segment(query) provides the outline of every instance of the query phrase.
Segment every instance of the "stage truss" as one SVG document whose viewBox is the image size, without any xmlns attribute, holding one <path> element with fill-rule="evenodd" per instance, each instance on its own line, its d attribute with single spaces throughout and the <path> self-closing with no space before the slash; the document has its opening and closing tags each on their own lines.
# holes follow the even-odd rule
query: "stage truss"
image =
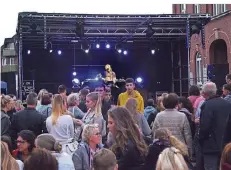
<svg viewBox="0 0 231 170">
<path fill-rule="evenodd" d="M 83 42 L 96 43 L 96 42 L 103 43 L 112 43 L 116 44 L 123 43 L 125 44 L 132 43 L 132 46 L 149 46 L 153 43 L 157 43 L 160 41 L 167 41 L 172 43 L 175 41 L 186 40 L 186 46 L 188 49 L 188 59 L 189 55 L 191 30 L 191 26 L 201 24 L 202 45 L 204 46 L 204 26 L 209 22 L 211 18 L 209 14 L 172 14 L 150 15 L 105 15 L 83 14 L 71 14 L 49 13 L 23 12 L 18 14 L 17 37 L 16 43 L 18 47 L 19 67 L 18 77 L 19 83 L 18 95 L 21 100 L 22 96 L 23 68 L 22 52 L 23 47 L 30 48 L 43 48 L 47 49 L 51 44 L 53 48 L 62 47 L 62 49 L 68 48 L 72 48 L 77 44 L 82 44 Z M 151 36 L 147 36 L 148 31 L 150 34 L 150 27 L 152 31 Z M 188 63 L 188 71 L 190 70 Z"/>
</svg>

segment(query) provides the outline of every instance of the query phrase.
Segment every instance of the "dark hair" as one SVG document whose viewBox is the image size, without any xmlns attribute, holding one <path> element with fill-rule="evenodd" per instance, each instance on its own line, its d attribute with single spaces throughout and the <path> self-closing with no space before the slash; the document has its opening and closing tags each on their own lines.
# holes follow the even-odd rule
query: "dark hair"
<svg viewBox="0 0 231 170">
<path fill-rule="evenodd" d="M 163 102 L 163 106 L 164 104 L 165 109 L 174 109 L 178 103 L 178 98 L 177 94 L 173 93 L 172 93 L 168 94 L 168 95 L 164 97 Z"/>
<path fill-rule="evenodd" d="M 188 110 L 189 112 L 193 114 L 194 110 L 193 106 L 189 99 L 185 97 L 180 97 L 178 98 L 179 104 L 182 104 L 182 107 Z"/>
<path fill-rule="evenodd" d="M 28 130 L 23 130 L 19 132 L 18 135 L 18 136 L 23 137 L 21 138 L 30 144 L 30 145 L 28 149 L 29 153 L 30 152 L 34 149 L 32 148 L 35 148 L 35 141 L 36 137 L 34 133 L 32 131 Z"/>
<path fill-rule="evenodd" d="M 51 98 L 49 94 L 50 93 L 44 93 L 41 98 L 41 105 L 46 105 L 51 104 Z"/>
<path fill-rule="evenodd" d="M 230 91 L 231 93 L 231 84 L 225 84 L 223 87 L 224 89 Z"/>
<path fill-rule="evenodd" d="M 154 106 L 154 100 L 152 99 L 148 99 L 147 102 L 147 106 Z"/>
<path fill-rule="evenodd" d="M 200 96 L 200 90 L 198 86 L 194 85 L 192 85 L 189 90 L 189 96 Z"/>
<path fill-rule="evenodd" d="M 87 96 L 89 93 L 89 89 L 84 89 L 86 88 L 80 90 L 80 95 L 85 96 Z"/>
<path fill-rule="evenodd" d="M 24 165 L 24 170 L 43 170 L 58 170 L 58 162 L 56 158 L 48 151 L 43 149 L 35 148 L 37 149 L 34 149 L 30 156 L 25 160 Z"/>
<path fill-rule="evenodd" d="M 66 90 L 66 86 L 64 85 L 60 85 L 58 88 L 58 93 L 64 93 Z"/>
<path fill-rule="evenodd" d="M 12 98 L 17 97 L 13 94 L 8 94 L 8 96 L 10 96 Z"/>
<path fill-rule="evenodd" d="M 226 76 L 228 80 L 229 78 L 231 81 L 231 74 L 227 74 Z"/>
<path fill-rule="evenodd" d="M 6 143 L 8 146 L 9 151 L 12 155 L 13 148 L 12 141 L 10 137 L 8 136 L 1 136 L 1 141 Z"/>
<path fill-rule="evenodd" d="M 37 96 L 37 94 L 33 92 L 32 92 L 28 94 L 26 100 L 27 105 L 37 105 L 37 99 L 38 101 Z"/>
<path fill-rule="evenodd" d="M 134 85 L 135 82 L 133 78 L 127 78 L 125 81 L 126 85 L 128 83 L 133 83 Z"/>
</svg>

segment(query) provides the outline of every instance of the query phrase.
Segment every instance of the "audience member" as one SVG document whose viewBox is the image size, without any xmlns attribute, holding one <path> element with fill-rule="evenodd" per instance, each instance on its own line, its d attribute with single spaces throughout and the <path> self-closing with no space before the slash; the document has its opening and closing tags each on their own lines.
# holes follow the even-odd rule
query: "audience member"
<svg viewBox="0 0 231 170">
<path fill-rule="evenodd" d="M 72 159 L 75 167 L 75 170 L 88 170 L 92 168 L 93 166 L 93 157 L 99 148 L 99 144 L 101 143 L 101 135 L 98 126 L 94 124 L 87 124 L 89 125 L 85 125 L 82 135 L 82 141 L 79 145 L 78 148 L 73 155 Z"/>
<path fill-rule="evenodd" d="M 143 166 L 145 162 L 145 158 L 148 150 L 144 140 L 137 127 L 131 115 L 127 109 L 123 107 L 114 107 L 108 111 L 108 126 L 109 130 L 112 135 L 113 139 L 113 144 L 111 148 L 114 153 L 116 156 L 119 169 L 120 170 L 135 170 L 133 169 L 139 170 L 143 169 Z"/>
<path fill-rule="evenodd" d="M 50 155 L 52 154 L 46 150 L 42 149 L 34 149 L 30 156 L 24 163 L 24 170 L 58 170 L 58 163 L 54 156 Z"/>
<path fill-rule="evenodd" d="M 129 110 L 132 117 L 134 121 L 138 126 L 144 136 L 149 136 L 151 134 L 151 130 L 146 119 L 145 119 L 144 115 L 138 112 L 137 109 L 137 100 L 133 98 L 129 98 L 131 99 L 128 99 L 125 105 L 125 107 Z"/>
<path fill-rule="evenodd" d="M 156 170 L 188 170 L 187 164 L 186 163 L 180 151 L 173 147 L 169 147 L 171 148 L 166 148 L 159 156 L 157 163 L 157 165 Z"/>
<path fill-rule="evenodd" d="M 39 148 L 48 150 L 53 156 L 55 156 L 58 162 L 58 164 L 59 170 L 75 170 L 74 165 L 72 159 L 72 157 L 68 154 L 64 152 L 60 152 L 62 151 L 62 145 L 58 142 L 55 139 L 52 135 L 48 134 L 41 134 L 36 138 L 35 143 L 36 147 Z"/>
<path fill-rule="evenodd" d="M 230 143 L 226 145 L 224 149 L 221 157 L 220 166 L 220 170 L 231 170 L 231 143 Z"/>
<path fill-rule="evenodd" d="M 33 93 L 28 94 L 27 99 L 26 97 L 27 108 L 18 112 L 13 115 L 13 119 L 11 131 L 11 136 L 13 140 L 15 140 L 18 132 L 22 131 L 23 130 L 31 130 L 36 136 L 46 131 L 45 124 L 45 117 L 37 111 L 36 110 L 35 108 L 37 103 L 37 97 L 36 93 L 31 92 Z"/>
<path fill-rule="evenodd" d="M 49 93 L 44 93 L 41 97 L 41 105 L 39 107 L 38 106 L 36 110 L 46 117 L 46 118 L 50 116 L 52 111 L 51 99 Z"/>
<path fill-rule="evenodd" d="M 89 93 L 89 89 L 84 89 L 86 88 L 80 90 L 80 96 L 79 94 L 80 100 L 79 107 L 85 114 L 87 112 L 86 101 L 86 97 Z"/>
<path fill-rule="evenodd" d="M 67 97 L 68 111 L 71 112 L 76 119 L 82 119 L 84 115 L 84 114 L 80 109 L 78 106 L 79 104 L 79 94 L 77 93 L 73 93 L 71 94 Z"/>
<path fill-rule="evenodd" d="M 104 149 L 104 148 L 100 150 L 94 155 L 93 162 L 93 166 L 94 170 L 118 170 L 118 165 L 117 163 L 115 154 L 110 150 L 108 149 Z"/>
<path fill-rule="evenodd" d="M 17 161 L 13 158 L 10 152 L 9 152 L 7 143 L 6 143 L 2 141 L 1 142 L 1 170 L 23 170 L 23 163 L 20 161 L 19 160 Z"/>
<path fill-rule="evenodd" d="M 10 117 L 7 114 L 7 113 L 11 108 L 11 107 L 10 103 L 12 99 L 10 98 L 12 97 L 5 95 L 7 96 L 3 95 L 2 94 L 1 101 L 1 135 L 9 135 L 11 123 L 10 121 Z"/>
<path fill-rule="evenodd" d="M 32 131 L 28 130 L 23 130 L 18 133 L 18 137 L 16 141 L 15 141 L 17 145 L 17 149 L 15 150 L 14 150 L 12 155 L 17 159 L 21 160 L 23 162 L 29 157 L 31 153 L 35 146 L 34 144 L 35 140 L 36 137 Z"/>
</svg>

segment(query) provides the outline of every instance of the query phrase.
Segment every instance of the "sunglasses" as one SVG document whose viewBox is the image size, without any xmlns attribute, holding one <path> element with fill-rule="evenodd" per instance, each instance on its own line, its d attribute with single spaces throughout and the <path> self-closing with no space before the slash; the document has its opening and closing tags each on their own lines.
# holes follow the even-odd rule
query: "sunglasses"
<svg viewBox="0 0 231 170">
<path fill-rule="evenodd" d="M 15 143 L 18 143 L 23 144 L 27 141 L 24 141 L 16 140 Z"/>
</svg>

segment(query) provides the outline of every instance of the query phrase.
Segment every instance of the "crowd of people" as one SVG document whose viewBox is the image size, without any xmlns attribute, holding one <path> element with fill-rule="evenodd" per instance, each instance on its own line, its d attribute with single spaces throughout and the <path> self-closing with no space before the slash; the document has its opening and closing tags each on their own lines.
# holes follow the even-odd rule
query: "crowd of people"
<svg viewBox="0 0 231 170">
<path fill-rule="evenodd" d="M 131 78 L 126 79 L 126 91 L 119 95 L 117 105 L 112 102 L 110 91 L 102 84 L 97 87 L 93 90 L 86 88 L 81 89 L 78 93 L 72 93 L 68 95 L 65 85 L 60 85 L 58 89 L 58 94 L 52 94 L 43 88 L 38 94 L 31 92 L 26 99 L 26 107 L 23 107 L 22 102 L 13 95 L 1 95 L 1 170 L 109 170 L 207 170 L 231 170 L 231 74 L 226 76 L 227 83 L 223 87 L 223 91 L 222 96 L 218 94 L 216 84 L 212 82 L 208 82 L 203 85 L 201 89 L 196 86 L 191 86 L 189 90 L 189 95 L 187 98 L 173 93 L 165 93 L 156 98 L 151 98 L 145 101 L 142 96 L 135 88 L 135 81 Z"/>
</svg>

